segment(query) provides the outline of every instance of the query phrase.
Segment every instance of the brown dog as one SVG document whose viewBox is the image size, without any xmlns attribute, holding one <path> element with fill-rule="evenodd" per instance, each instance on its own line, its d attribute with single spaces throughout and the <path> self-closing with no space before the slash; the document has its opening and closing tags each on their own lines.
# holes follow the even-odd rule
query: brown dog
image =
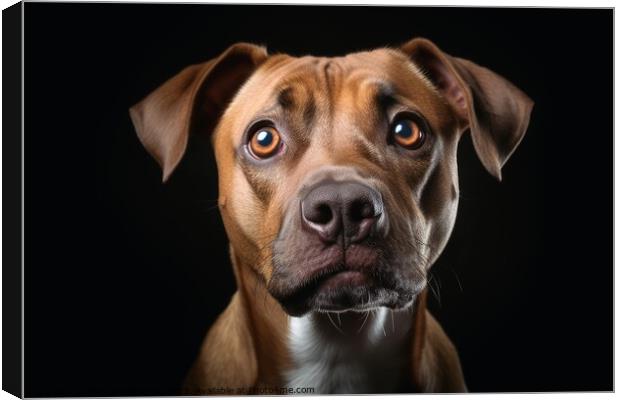
<svg viewBox="0 0 620 400">
<path fill-rule="evenodd" d="M 283 393 L 362 393 L 427 391 L 450 392 L 466 390 L 458 356 L 450 340 L 425 307 L 426 274 L 445 246 L 455 222 L 458 200 L 457 145 L 462 134 L 470 131 L 476 151 L 486 170 L 501 180 L 501 168 L 525 134 L 533 103 L 524 93 L 496 74 L 469 61 L 449 56 L 426 39 L 414 39 L 398 49 L 381 49 L 334 58 L 268 55 L 264 48 L 249 44 L 235 44 L 215 59 L 185 69 L 129 110 L 140 140 L 162 167 L 165 181 L 182 158 L 190 134 L 212 134 L 219 174 L 219 205 L 230 243 L 230 251 L 238 288 L 229 305 L 210 330 L 184 387 L 187 394 L 232 393 L 257 393 L 256 389 L 285 388 Z"/>
</svg>

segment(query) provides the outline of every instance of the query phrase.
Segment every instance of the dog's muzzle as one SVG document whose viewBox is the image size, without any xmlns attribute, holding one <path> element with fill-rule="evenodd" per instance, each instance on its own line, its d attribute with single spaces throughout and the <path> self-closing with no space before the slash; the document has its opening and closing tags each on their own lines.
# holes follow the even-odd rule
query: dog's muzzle
<svg viewBox="0 0 620 400">
<path fill-rule="evenodd" d="M 273 245 L 273 272 L 268 283 L 268 289 L 290 315 L 301 315 L 311 310 L 326 311 L 363 311 L 380 306 L 399 308 L 411 301 L 424 278 L 415 269 L 414 251 L 401 236 L 402 229 L 397 232 L 392 230 L 387 206 L 383 195 L 370 180 L 364 179 L 350 170 L 332 168 L 320 171 L 309 177 L 310 182 L 302 187 L 294 203 L 290 205 L 277 239 Z"/>
</svg>

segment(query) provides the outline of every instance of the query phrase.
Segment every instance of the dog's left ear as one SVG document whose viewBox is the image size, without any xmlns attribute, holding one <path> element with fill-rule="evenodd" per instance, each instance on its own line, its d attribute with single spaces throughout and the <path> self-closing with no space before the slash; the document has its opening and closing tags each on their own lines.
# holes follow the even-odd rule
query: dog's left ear
<svg viewBox="0 0 620 400">
<path fill-rule="evenodd" d="M 180 161 L 186 149 L 189 134 L 196 131 L 208 133 L 216 126 L 220 116 L 241 86 L 268 57 L 265 48 L 247 43 L 237 43 L 228 48 L 219 56 L 206 62 L 188 67 L 166 82 L 140 102 L 130 108 L 130 115 L 139 138 L 146 149 L 159 163 L 163 171 L 163 181 L 166 181 Z"/>
<path fill-rule="evenodd" d="M 466 128 L 470 130 L 474 146 L 479 158 L 487 171 L 501 181 L 501 169 L 522 139 L 529 123 L 533 102 L 526 94 L 499 75 L 470 61 L 450 56 L 442 51 L 429 40 L 417 38 L 404 44 L 401 49 L 425 73 L 453 107 Z"/>
</svg>

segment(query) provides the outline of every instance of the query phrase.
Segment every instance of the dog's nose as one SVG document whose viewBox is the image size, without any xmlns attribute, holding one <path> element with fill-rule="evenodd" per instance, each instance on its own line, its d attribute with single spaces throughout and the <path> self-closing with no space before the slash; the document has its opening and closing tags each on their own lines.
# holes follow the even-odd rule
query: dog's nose
<svg viewBox="0 0 620 400">
<path fill-rule="evenodd" d="M 324 242 L 336 242 L 340 235 L 344 235 L 345 244 L 359 242 L 369 236 L 383 212 L 383 204 L 381 196 L 377 191 L 366 185 L 355 182 L 340 182 L 330 181 L 314 187 L 301 202 L 301 210 L 304 227 L 317 234 Z"/>
</svg>

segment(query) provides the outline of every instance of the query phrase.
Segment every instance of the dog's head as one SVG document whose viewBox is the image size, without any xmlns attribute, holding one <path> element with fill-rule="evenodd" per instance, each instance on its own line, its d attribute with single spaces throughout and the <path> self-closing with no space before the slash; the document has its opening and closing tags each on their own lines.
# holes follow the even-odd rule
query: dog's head
<svg viewBox="0 0 620 400">
<path fill-rule="evenodd" d="M 269 291 L 290 315 L 300 315 L 312 310 L 363 310 L 379 306 L 400 308 L 410 303 L 426 284 L 426 272 L 444 248 L 454 224 L 459 196 L 456 158 L 458 141 L 464 132 L 470 132 L 476 152 L 486 169 L 500 180 L 502 167 L 525 133 L 533 103 L 524 93 L 496 74 L 469 61 L 447 55 L 426 39 L 414 39 L 398 49 L 380 49 L 336 58 L 269 56 L 262 47 L 246 44 L 233 45 L 216 59 L 185 69 L 131 109 L 132 120 L 144 145 L 160 164 L 166 180 L 183 155 L 189 134 L 212 134 L 219 172 L 220 208 L 235 255 L 242 265 L 256 272 Z"/>
</svg>

